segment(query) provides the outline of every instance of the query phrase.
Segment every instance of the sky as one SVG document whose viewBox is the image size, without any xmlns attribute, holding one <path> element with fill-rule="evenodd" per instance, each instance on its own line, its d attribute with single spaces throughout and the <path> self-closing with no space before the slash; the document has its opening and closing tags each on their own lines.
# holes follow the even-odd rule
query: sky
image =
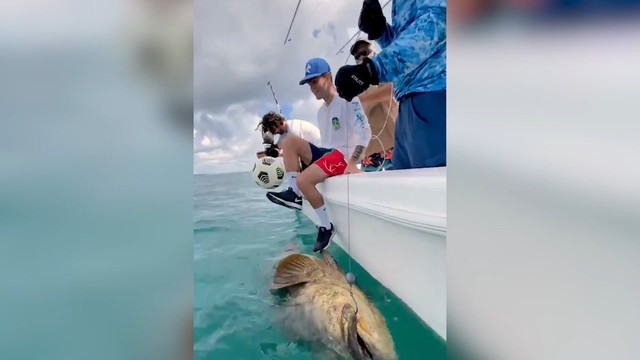
<svg viewBox="0 0 640 360">
<path fill-rule="evenodd" d="M 316 112 L 322 101 L 314 98 L 306 85 L 297 85 L 304 74 L 306 60 L 315 57 L 323 57 L 328 61 L 334 75 L 341 65 L 355 63 L 348 53 L 351 43 L 337 56 L 338 50 L 358 31 L 357 22 L 362 2 L 338 0 L 302 0 L 289 36 L 289 42 L 284 39 L 299 0 L 283 0 L 265 1 L 245 0 L 223 1 L 195 0 L 194 20 L 194 174 L 203 174 L 248 171 L 253 167 L 256 152 L 264 149 L 260 133 L 255 129 L 262 115 L 277 108 L 267 82 L 271 83 L 283 113 L 287 119 L 301 119 L 316 123 Z M 391 2 L 384 10 L 387 20 L 391 21 Z"/>
</svg>

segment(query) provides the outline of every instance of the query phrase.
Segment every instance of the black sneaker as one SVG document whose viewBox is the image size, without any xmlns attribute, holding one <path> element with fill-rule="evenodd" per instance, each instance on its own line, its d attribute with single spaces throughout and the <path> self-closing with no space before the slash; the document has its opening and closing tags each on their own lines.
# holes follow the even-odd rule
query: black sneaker
<svg viewBox="0 0 640 360">
<path fill-rule="evenodd" d="M 302 197 L 296 194 L 290 186 L 288 189 L 280 192 L 267 192 L 267 197 L 270 201 L 274 203 L 288 208 L 300 210 L 302 209 Z"/>
<path fill-rule="evenodd" d="M 329 246 L 332 238 L 335 234 L 335 227 L 331 222 L 331 228 L 327 229 L 324 227 L 318 227 L 318 234 L 316 242 L 313 251 L 316 252 L 320 252 Z"/>
</svg>

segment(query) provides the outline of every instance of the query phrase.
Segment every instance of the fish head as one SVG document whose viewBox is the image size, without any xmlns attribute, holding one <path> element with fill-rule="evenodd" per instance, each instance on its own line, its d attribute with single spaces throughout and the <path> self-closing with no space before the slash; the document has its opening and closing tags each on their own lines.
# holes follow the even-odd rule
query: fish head
<svg viewBox="0 0 640 360">
<path fill-rule="evenodd" d="M 355 309 L 350 305 L 346 305 L 343 309 L 344 340 L 351 356 L 356 360 L 397 360 L 397 356 L 391 335 L 382 317 L 375 316 L 367 309 L 361 309 L 356 313 Z"/>
<path fill-rule="evenodd" d="M 342 309 L 341 323 L 343 339 L 352 357 L 357 360 L 398 360 L 392 337 L 383 316 L 375 306 L 356 285 L 349 287 L 344 274 L 333 257 L 328 252 L 323 251 L 324 266 L 334 270 L 331 274 L 343 280 L 343 289 L 349 289 L 349 295 L 341 298 L 331 300 L 334 304 L 342 300 L 343 304 Z"/>
</svg>

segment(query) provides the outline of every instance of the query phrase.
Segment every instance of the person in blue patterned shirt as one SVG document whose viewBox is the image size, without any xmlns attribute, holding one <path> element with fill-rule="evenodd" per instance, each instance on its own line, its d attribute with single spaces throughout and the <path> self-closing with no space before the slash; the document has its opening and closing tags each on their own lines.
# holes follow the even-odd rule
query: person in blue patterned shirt
<svg viewBox="0 0 640 360">
<path fill-rule="evenodd" d="M 371 85 L 376 85 L 382 82 L 394 82 L 394 96 L 399 103 L 399 110 L 396 122 L 394 151 L 392 161 L 394 169 L 401 169 L 446 166 L 446 0 L 416 0 L 394 1 L 392 10 L 393 26 L 387 23 L 378 0 L 364 0 L 358 24 L 359 29 L 368 35 L 369 40 L 375 40 L 382 49 L 376 56 L 357 65 L 345 65 L 338 70 L 335 81 L 339 96 L 349 101 L 363 92 Z"/>
</svg>

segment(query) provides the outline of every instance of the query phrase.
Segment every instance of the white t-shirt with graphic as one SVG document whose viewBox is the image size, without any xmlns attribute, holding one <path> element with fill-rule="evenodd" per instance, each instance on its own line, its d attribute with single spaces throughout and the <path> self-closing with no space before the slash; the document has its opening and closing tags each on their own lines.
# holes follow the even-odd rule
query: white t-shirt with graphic
<svg viewBox="0 0 640 360">
<path fill-rule="evenodd" d="M 336 148 L 344 154 L 346 162 L 350 159 L 352 153 L 357 145 L 367 147 L 372 135 L 370 126 L 367 118 L 363 110 L 359 99 L 355 96 L 350 103 L 336 94 L 328 106 L 323 102 L 317 113 L 317 118 L 321 136 L 321 147 L 330 148 Z"/>
<path fill-rule="evenodd" d="M 296 119 L 286 120 L 288 132 L 294 134 L 299 137 L 319 147 L 321 140 L 320 131 L 317 126 L 310 122 Z M 278 136 L 275 143 L 279 143 L 284 137 L 282 136 Z"/>
</svg>

